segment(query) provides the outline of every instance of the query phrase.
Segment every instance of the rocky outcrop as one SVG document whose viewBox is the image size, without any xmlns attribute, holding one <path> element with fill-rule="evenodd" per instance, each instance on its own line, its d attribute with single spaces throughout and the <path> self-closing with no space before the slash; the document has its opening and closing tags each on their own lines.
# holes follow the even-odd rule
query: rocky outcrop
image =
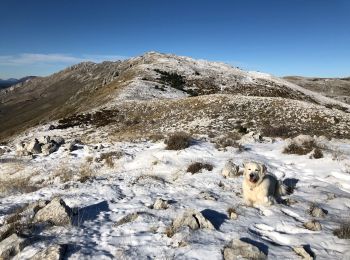
<svg viewBox="0 0 350 260">
<path fill-rule="evenodd" d="M 66 204 L 61 198 L 57 197 L 56 197 L 48 204 L 37 212 L 33 220 L 35 223 L 40 222 L 50 222 L 54 224 L 59 226 L 62 225 L 68 225 L 72 223 L 72 209 L 68 206 Z"/>
<path fill-rule="evenodd" d="M 228 161 L 227 161 L 222 170 L 221 174 L 226 178 L 233 178 L 239 176 L 239 166 L 235 164 L 230 160 Z"/>
<path fill-rule="evenodd" d="M 223 256 L 224 260 L 236 260 L 243 259 L 258 260 L 262 260 L 267 259 L 267 256 L 257 247 L 251 244 L 238 239 L 234 239 L 224 248 L 223 252 Z"/>
</svg>

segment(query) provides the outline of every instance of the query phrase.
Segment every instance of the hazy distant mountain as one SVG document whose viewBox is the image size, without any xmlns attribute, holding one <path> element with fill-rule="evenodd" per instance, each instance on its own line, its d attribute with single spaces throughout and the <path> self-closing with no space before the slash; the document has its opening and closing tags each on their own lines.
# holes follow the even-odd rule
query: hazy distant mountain
<svg viewBox="0 0 350 260">
<path fill-rule="evenodd" d="M 350 104 L 350 77 L 342 78 L 314 78 L 308 77 L 292 76 L 288 76 L 283 78 L 284 79 L 310 90 L 321 93 L 321 94 L 335 99 L 346 103 Z"/>
<path fill-rule="evenodd" d="M 0 89 L 8 88 L 9 87 L 19 83 L 24 82 L 28 80 L 30 80 L 34 78 L 36 78 L 36 76 L 27 76 L 25 77 L 24 77 L 20 79 L 11 78 L 3 80 L 4 79 L 0 79 Z"/>
</svg>

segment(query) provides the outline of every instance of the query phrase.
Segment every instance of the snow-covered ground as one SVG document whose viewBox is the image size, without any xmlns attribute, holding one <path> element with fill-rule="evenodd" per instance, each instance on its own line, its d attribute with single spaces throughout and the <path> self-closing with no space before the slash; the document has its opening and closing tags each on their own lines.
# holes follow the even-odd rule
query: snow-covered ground
<svg viewBox="0 0 350 260">
<path fill-rule="evenodd" d="M 0 165 L 1 179 L 30 176 L 30 181 L 34 183 L 42 183 L 42 188 L 32 193 L 8 195 L 0 198 L 0 225 L 6 214 L 15 207 L 41 199 L 49 199 L 58 195 L 72 208 L 79 208 L 79 213 L 73 226 L 55 227 L 40 232 L 41 239 L 26 247 L 17 257 L 21 259 L 28 259 L 51 241 L 70 244 L 66 256 L 71 259 L 222 259 L 222 249 L 234 238 L 244 238 L 257 246 L 268 255 L 269 259 L 298 259 L 292 247 L 308 244 L 318 259 L 350 259 L 350 241 L 333 236 L 333 231 L 342 221 L 349 220 L 350 208 L 350 144 L 345 141 L 332 140 L 332 152 L 324 151 L 324 159 L 310 159 L 308 155 L 289 155 L 281 152 L 286 144 L 282 139 L 275 142 L 247 144 L 244 152 L 232 147 L 225 150 L 219 150 L 211 143 L 203 139 L 197 141 L 187 149 L 176 151 L 166 151 L 164 142 L 114 143 L 104 143 L 96 149 L 100 143 L 86 145 L 81 149 L 71 152 L 67 151 L 67 145 L 61 146 L 58 151 L 46 157 L 40 156 L 33 159 L 23 158 L 16 160 L 14 152 L 7 153 L 2 156 Z M 242 198 L 242 176 L 235 178 L 224 178 L 221 174 L 222 167 L 230 158 L 242 168 L 242 162 L 253 160 L 264 163 L 270 172 L 290 184 L 296 185 L 294 192 L 284 198 L 295 202 L 290 205 L 279 204 L 268 207 L 255 208 L 244 206 Z M 187 209 L 194 209 L 200 212 L 213 223 L 215 230 L 203 229 L 195 230 L 183 229 L 169 238 L 165 232 L 175 218 Z M 308 214 L 310 203 L 315 203 L 326 210 L 328 214 L 323 218 L 316 218 L 322 225 L 322 231 L 311 231 L 304 228 L 303 224 L 314 218 Z M 94 176 L 85 182 L 74 181 L 75 177 L 63 184 L 62 175 L 67 171 L 77 172 L 83 167 L 89 167 Z M 95 161 L 100 155 L 112 151 L 122 151 L 123 157 L 114 160 L 114 165 L 110 168 L 104 163 Z M 214 166 L 212 171 L 204 170 L 196 174 L 186 172 L 187 166 L 196 161 L 209 163 Z M 169 208 L 161 210 L 152 209 L 152 205 L 158 197 L 169 201 Z M 137 213 L 138 217 L 133 221 L 120 225 L 115 225 L 118 220 L 131 213 Z M 227 209 L 232 207 L 238 212 L 238 219 L 234 220 L 227 217 Z"/>
</svg>

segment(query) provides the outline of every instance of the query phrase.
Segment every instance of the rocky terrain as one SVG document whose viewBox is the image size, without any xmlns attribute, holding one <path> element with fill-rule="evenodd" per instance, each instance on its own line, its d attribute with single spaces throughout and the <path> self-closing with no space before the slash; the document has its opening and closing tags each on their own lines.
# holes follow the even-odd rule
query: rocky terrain
<svg viewBox="0 0 350 260">
<path fill-rule="evenodd" d="M 38 78 L 0 91 L 0 233 L 0 259 L 164 259 L 346 259 L 350 257 L 349 237 L 350 187 L 350 105 L 270 75 L 256 72 L 247 72 L 225 64 L 151 52 L 125 61 L 96 63 L 85 62 L 71 67 L 45 78 Z M 249 161 L 256 161 L 265 164 L 269 172 L 282 180 L 289 188 L 290 194 L 284 197 L 282 203 L 266 207 L 247 207 L 242 201 L 242 163 Z"/>
</svg>

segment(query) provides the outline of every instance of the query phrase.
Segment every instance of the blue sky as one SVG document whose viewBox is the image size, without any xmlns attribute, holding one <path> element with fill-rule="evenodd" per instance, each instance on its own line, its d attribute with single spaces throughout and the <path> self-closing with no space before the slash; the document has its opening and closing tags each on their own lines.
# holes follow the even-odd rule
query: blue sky
<svg viewBox="0 0 350 260">
<path fill-rule="evenodd" d="M 81 61 L 90 60 L 98 62 L 105 60 L 114 60 L 139 55 L 150 50 L 226 62 L 250 70 L 258 70 L 280 76 L 287 75 L 295 75 L 329 77 L 338 76 L 350 76 L 350 0 L 229 0 L 225 1 L 193 0 L 130 0 L 126 1 L 98 0 L 0 0 L 0 78 L 19 77 L 27 75 L 47 75 Z"/>
</svg>

